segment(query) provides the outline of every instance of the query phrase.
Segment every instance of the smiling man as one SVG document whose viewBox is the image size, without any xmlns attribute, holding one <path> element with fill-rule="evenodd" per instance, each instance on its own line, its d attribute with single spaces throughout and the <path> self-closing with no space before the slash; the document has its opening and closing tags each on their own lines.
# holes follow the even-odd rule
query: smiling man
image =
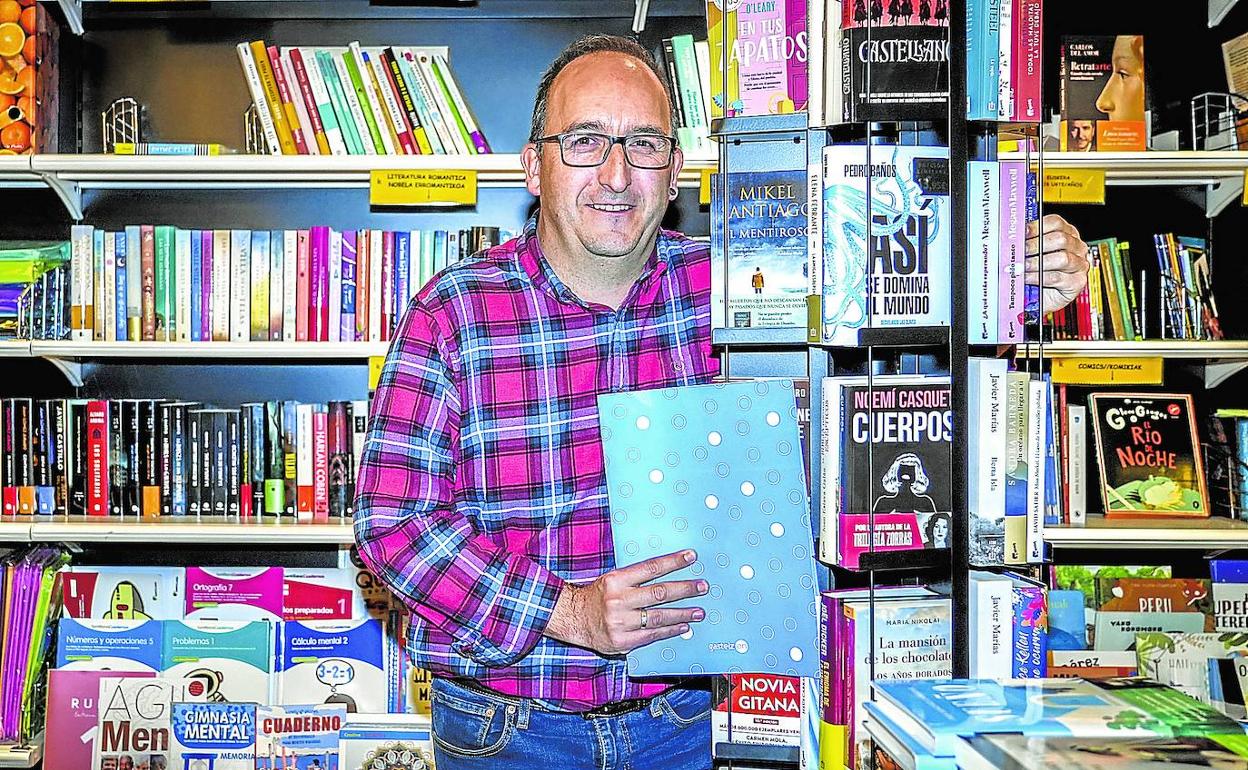
<svg viewBox="0 0 1248 770">
<path fill-rule="evenodd" d="M 673 770 L 710 767 L 709 683 L 703 680 L 652 682 L 628 678 L 624 652 L 683 632 L 703 618 L 702 609 L 673 609 L 668 602 L 707 593 L 705 581 L 671 581 L 665 577 L 697 557 L 689 551 L 615 569 L 596 401 L 599 393 L 704 384 L 719 372 L 710 345 L 708 246 L 659 227 L 684 161 L 673 136 L 673 101 L 662 72 L 646 50 L 623 38 L 593 35 L 576 42 L 559 56 L 539 82 L 530 137 L 522 156 L 529 191 L 540 197 L 540 210 L 517 238 L 449 268 L 418 292 L 395 335 L 376 395 L 358 483 L 355 524 L 360 553 L 373 570 L 412 610 L 409 650 L 416 665 L 433 671 L 432 706 L 438 770 L 466 768 L 663 768 Z M 1066 222 L 1046 218 L 1045 305 L 1050 308 L 1072 300 L 1086 282 L 1086 248 Z"/>
</svg>

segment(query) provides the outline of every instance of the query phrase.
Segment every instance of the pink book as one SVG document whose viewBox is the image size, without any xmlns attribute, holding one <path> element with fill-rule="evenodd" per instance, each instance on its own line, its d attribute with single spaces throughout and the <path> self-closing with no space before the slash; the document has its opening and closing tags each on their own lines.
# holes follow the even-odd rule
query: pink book
<svg viewBox="0 0 1248 770">
<path fill-rule="evenodd" d="M 1001 161 L 1000 166 L 1000 265 L 1001 273 L 999 303 L 999 340 L 1002 344 L 1022 341 L 1022 324 L 1024 280 L 1026 161 Z"/>
<path fill-rule="evenodd" d="M 1016 0 L 1016 6 L 1012 17 L 1019 27 L 1015 45 L 1013 58 L 1015 90 L 1016 120 L 1030 122 L 1042 122 L 1041 95 L 1042 29 L 1043 0 Z"/>
<path fill-rule="evenodd" d="M 82 770 L 91 766 L 93 737 L 97 728 L 98 716 L 97 700 L 99 695 L 99 682 L 102 677 L 121 678 L 152 678 L 156 674 L 144 672 L 51 670 L 48 675 L 45 735 L 56 738 L 45 742 L 42 767 L 46 770 Z"/>
<path fill-rule="evenodd" d="M 310 262 L 310 235 L 308 230 L 299 230 L 297 237 L 297 279 L 296 298 L 296 341 L 308 341 L 310 337 L 310 322 L 309 315 L 311 287 Z"/>
<path fill-rule="evenodd" d="M 322 408 L 318 408 L 313 414 L 313 481 L 314 487 L 313 496 L 313 522 L 327 522 L 329 514 L 328 479 L 328 413 Z"/>
<path fill-rule="evenodd" d="M 309 232 L 310 246 L 310 267 L 309 339 L 313 341 L 327 341 L 328 337 L 328 274 L 329 228 L 324 226 L 311 227 Z"/>
<path fill-rule="evenodd" d="M 200 316 L 200 339 L 204 341 L 212 341 L 211 323 L 212 317 L 211 309 L 212 283 L 213 243 L 214 239 L 212 230 L 202 230 L 200 235 L 201 239 L 201 280 L 200 284 L 202 309 Z"/>
<path fill-rule="evenodd" d="M 280 98 L 282 104 L 277 107 L 284 110 L 287 103 L 292 104 L 292 109 L 286 112 L 291 124 L 290 128 L 298 153 L 302 155 L 310 154 L 305 138 L 305 133 L 294 114 L 293 106 L 295 98 L 287 81 L 281 60 L 279 51 L 276 46 L 269 46 L 267 50 Z"/>
<path fill-rule="evenodd" d="M 394 305 L 393 295 L 394 279 L 394 231 L 383 231 L 382 263 L 381 278 L 381 318 L 380 328 L 382 341 L 389 341 Z"/>
<path fill-rule="evenodd" d="M 314 137 L 320 136 L 324 133 L 324 129 L 307 74 L 301 53 L 298 48 L 289 48 L 289 57 L 300 94 L 302 98 L 311 123 L 310 134 Z"/>
</svg>

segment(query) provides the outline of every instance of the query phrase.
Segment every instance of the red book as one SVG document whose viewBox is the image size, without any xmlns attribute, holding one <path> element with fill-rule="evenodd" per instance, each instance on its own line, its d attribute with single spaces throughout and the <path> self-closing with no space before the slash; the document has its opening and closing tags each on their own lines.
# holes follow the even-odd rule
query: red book
<svg viewBox="0 0 1248 770">
<path fill-rule="evenodd" d="M 296 452 L 297 517 L 302 520 L 311 518 L 315 505 L 315 472 L 314 423 L 313 406 L 309 404 L 298 404 L 296 408 L 297 423 Z"/>
<path fill-rule="evenodd" d="M 382 234 L 381 301 L 381 315 L 380 324 L 381 340 L 387 342 L 390 338 L 390 328 L 393 311 L 393 294 L 394 238 L 395 232 L 386 229 Z"/>
<path fill-rule="evenodd" d="M 317 226 L 310 229 L 311 272 L 310 285 L 311 299 L 309 317 L 310 330 L 309 338 L 315 341 L 328 341 L 329 304 L 328 273 L 330 229 L 325 226 Z"/>
<path fill-rule="evenodd" d="M 313 521 L 327 522 L 329 514 L 328 449 L 328 416 L 324 407 L 316 406 L 312 415 L 313 426 Z"/>
<path fill-rule="evenodd" d="M 0 449 L 3 455 L 0 459 L 0 502 L 4 516 L 17 513 L 18 497 L 16 483 L 16 457 L 13 399 L 2 399 L 0 403 L 0 435 L 4 444 Z"/>
<path fill-rule="evenodd" d="M 357 339 L 367 341 L 369 325 L 369 286 L 370 264 L 370 238 L 374 235 L 370 230 L 360 230 L 357 241 L 356 298 L 356 317 Z"/>
<path fill-rule="evenodd" d="M 310 337 L 310 329 L 309 316 L 311 286 L 310 243 L 310 235 L 308 230 L 299 230 L 297 236 L 296 319 L 296 341 L 308 341 Z"/>
<path fill-rule="evenodd" d="M 310 155 L 304 135 L 304 131 L 294 107 L 294 101 L 290 85 L 286 80 L 285 71 L 280 58 L 280 52 L 276 46 L 268 46 L 267 51 L 277 86 L 281 103 L 280 107 L 287 117 L 298 154 Z"/>
<path fill-rule="evenodd" d="M 46 770 L 80 770 L 91 767 L 93 743 L 91 736 L 98 726 L 98 700 L 101 678 L 152 678 L 154 673 L 131 671 L 99 671 L 53 670 L 48 672 L 45 735 L 55 739 L 45 741 L 42 767 Z"/>
<path fill-rule="evenodd" d="M 87 454 L 86 458 L 87 506 L 87 515 L 104 516 L 109 514 L 110 499 L 109 458 L 109 402 L 104 400 L 90 400 L 87 405 Z"/>
<path fill-rule="evenodd" d="M 155 302 L 154 298 L 155 282 L 155 261 L 154 228 L 150 225 L 142 225 L 140 229 L 141 263 L 141 301 L 142 341 L 155 341 Z"/>
<path fill-rule="evenodd" d="M 322 154 L 330 155 L 330 148 L 325 137 L 324 129 L 306 72 L 305 65 L 301 53 L 298 48 L 290 48 L 288 53 L 292 69 L 310 121 L 312 125 L 308 127 L 315 139 Z"/>
</svg>

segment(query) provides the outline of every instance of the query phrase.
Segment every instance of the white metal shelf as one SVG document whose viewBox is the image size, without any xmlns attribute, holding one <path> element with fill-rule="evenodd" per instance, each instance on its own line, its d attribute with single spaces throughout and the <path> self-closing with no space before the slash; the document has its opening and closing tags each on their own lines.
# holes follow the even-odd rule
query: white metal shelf
<svg viewBox="0 0 1248 770">
<path fill-rule="evenodd" d="M 201 543 L 272 545 L 293 543 L 307 544 L 350 545 L 353 541 L 352 523 L 335 520 L 328 523 L 298 522 L 288 519 L 261 518 L 244 520 L 224 517 L 167 517 L 144 519 L 132 517 L 7 516 L 0 519 L 0 542 L 79 542 L 160 543 L 196 544 Z"/>
<path fill-rule="evenodd" d="M 1096 341 L 1060 341 L 1043 344 L 1044 355 L 1051 358 L 1094 357 L 1163 357 L 1172 359 L 1207 360 L 1248 360 L 1248 341 L 1151 340 L 1135 341 L 1100 340 Z M 1029 343 L 1017 347 L 1017 355 L 1021 357 L 1034 357 L 1040 354 L 1041 344 Z"/>
<path fill-rule="evenodd" d="M 1105 170 L 1107 184 L 1211 184 L 1228 180 L 1242 180 L 1244 172 L 1248 167 L 1248 152 L 1238 151 L 1147 151 L 1143 152 L 1101 152 L 1095 153 L 1043 152 L 1044 167 L 1051 169 L 1092 168 Z M 1022 160 L 1026 157 L 1021 153 L 1001 153 L 1001 160 Z"/>
<path fill-rule="evenodd" d="M 385 356 L 389 346 L 388 342 L 163 342 L 97 342 L 34 341 L 26 343 L 29 356 L 56 359 L 158 358 L 191 359 L 211 358 L 218 359 L 267 359 L 277 362 L 288 360 L 306 360 L 367 359 L 374 356 Z"/>
<path fill-rule="evenodd" d="M 0 744 L 0 768 L 33 768 L 41 762 L 44 737 L 43 731 L 41 732 L 26 745 L 21 746 L 14 744 Z"/>
<path fill-rule="evenodd" d="M 1106 518 L 1100 515 L 1090 515 L 1083 526 L 1044 527 L 1044 540 L 1056 547 L 1090 549 L 1120 549 L 1143 548 L 1172 549 L 1223 549 L 1248 547 L 1248 522 L 1222 517 L 1214 517 L 1203 519 L 1153 518 Z"/>
</svg>

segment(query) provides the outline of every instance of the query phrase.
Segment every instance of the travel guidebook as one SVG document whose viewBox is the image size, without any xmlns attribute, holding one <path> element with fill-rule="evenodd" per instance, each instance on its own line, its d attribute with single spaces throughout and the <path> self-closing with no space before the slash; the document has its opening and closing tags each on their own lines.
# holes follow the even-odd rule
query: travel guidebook
<svg viewBox="0 0 1248 770">
<path fill-rule="evenodd" d="M 1105 515 L 1208 517 L 1209 507 L 1202 462 L 1196 430 L 1192 397 L 1186 394 L 1124 393 L 1093 393 L 1089 397 Z"/>
<path fill-rule="evenodd" d="M 753 672 L 815 677 L 818 671 L 817 589 L 811 524 L 792 381 L 759 380 L 601 395 L 598 399 L 616 565 L 621 567 L 684 549 L 695 549 L 699 558 L 687 567 L 661 578 L 665 581 L 702 578 L 710 584 L 709 594 L 668 604 L 705 608 L 706 619 L 692 624 L 689 633 L 639 648 L 628 654 L 628 673 L 639 676 Z"/>
<path fill-rule="evenodd" d="M 822 342 L 834 345 L 858 346 L 861 329 L 914 326 L 947 326 L 950 322 L 950 269 L 948 149 L 943 147 L 842 145 L 824 147 L 821 185 L 811 181 L 812 211 L 822 207 L 821 234 L 811 233 L 811 293 L 822 296 Z"/>
</svg>

